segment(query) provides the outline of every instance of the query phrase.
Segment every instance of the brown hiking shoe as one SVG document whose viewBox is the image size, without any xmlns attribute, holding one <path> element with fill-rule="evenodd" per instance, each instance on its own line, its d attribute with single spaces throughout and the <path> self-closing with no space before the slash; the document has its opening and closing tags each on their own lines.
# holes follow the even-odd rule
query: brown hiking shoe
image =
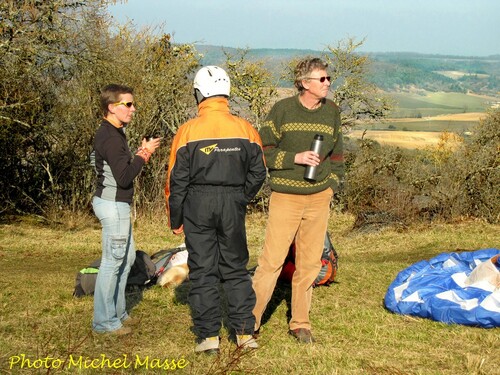
<svg viewBox="0 0 500 375">
<path fill-rule="evenodd" d="M 315 340 L 312 335 L 311 331 L 309 329 L 301 328 L 296 328 L 298 329 L 289 330 L 289 334 L 295 338 L 300 342 L 305 343 L 311 343 L 315 342 Z"/>
<path fill-rule="evenodd" d="M 134 326 L 138 325 L 139 321 L 139 319 L 131 317 L 128 317 L 126 320 L 122 321 L 123 326 L 133 327 Z"/>
</svg>

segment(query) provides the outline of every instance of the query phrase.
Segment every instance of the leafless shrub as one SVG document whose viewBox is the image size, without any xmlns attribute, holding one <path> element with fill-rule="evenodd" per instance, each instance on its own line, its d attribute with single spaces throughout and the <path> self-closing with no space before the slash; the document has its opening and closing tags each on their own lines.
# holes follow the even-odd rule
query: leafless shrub
<svg viewBox="0 0 500 375">
<path fill-rule="evenodd" d="M 451 138 L 445 134 L 439 147 L 422 151 L 406 150 L 390 147 L 382 147 L 370 140 L 361 140 L 359 149 L 347 154 L 348 171 L 343 199 L 348 210 L 356 215 L 355 228 L 378 227 L 386 225 L 395 225 L 404 226 L 414 222 L 436 220 L 451 221 L 463 218 L 480 218 L 496 224 L 499 220 L 500 204 L 500 111 L 489 112 L 488 117 L 480 123 L 471 139 L 463 142 L 456 148 L 456 142 L 450 143 Z"/>
<path fill-rule="evenodd" d="M 441 191 L 450 191 L 451 205 L 451 215 L 455 217 L 460 216 L 486 219 L 490 223 L 498 223 L 500 216 L 500 110 L 497 109 L 488 113 L 487 117 L 480 121 L 470 140 L 466 142 L 450 157 L 448 165 L 443 170 L 443 177 L 441 185 Z"/>
</svg>

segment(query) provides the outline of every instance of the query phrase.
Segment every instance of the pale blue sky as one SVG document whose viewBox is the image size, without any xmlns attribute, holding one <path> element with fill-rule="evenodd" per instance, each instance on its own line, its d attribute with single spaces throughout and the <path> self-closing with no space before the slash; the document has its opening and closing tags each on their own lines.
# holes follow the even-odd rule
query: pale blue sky
<svg viewBox="0 0 500 375">
<path fill-rule="evenodd" d="M 323 50 L 327 45 L 336 46 L 338 42 L 351 37 L 358 41 L 366 39 L 359 51 L 370 52 L 412 52 L 469 56 L 486 56 L 500 53 L 500 0 L 129 0 L 124 4 L 109 7 L 111 13 L 120 24 L 130 19 L 137 27 L 162 25 L 164 32 L 171 33 L 176 43 L 192 43 L 242 48 L 289 48 Z"/>
</svg>

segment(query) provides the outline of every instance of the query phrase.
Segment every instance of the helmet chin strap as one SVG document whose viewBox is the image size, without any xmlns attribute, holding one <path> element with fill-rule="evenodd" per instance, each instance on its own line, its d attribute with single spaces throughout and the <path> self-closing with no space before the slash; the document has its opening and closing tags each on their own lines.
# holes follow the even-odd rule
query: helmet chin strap
<svg viewBox="0 0 500 375">
<path fill-rule="evenodd" d="M 197 105 L 201 103 L 204 99 L 206 99 L 201 93 L 198 89 L 194 89 L 194 94 Z"/>
</svg>

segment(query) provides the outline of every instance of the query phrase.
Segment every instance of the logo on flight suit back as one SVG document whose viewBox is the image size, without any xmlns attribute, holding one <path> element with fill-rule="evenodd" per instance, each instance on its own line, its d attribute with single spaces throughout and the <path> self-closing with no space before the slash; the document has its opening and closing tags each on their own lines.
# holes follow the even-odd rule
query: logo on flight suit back
<svg viewBox="0 0 500 375">
<path fill-rule="evenodd" d="M 217 144 L 212 144 L 214 145 L 210 145 L 200 149 L 200 151 L 201 151 L 206 154 L 208 155 L 213 152 L 216 147 L 217 149 Z"/>
<path fill-rule="evenodd" d="M 207 155 L 209 155 L 213 152 L 237 152 L 241 151 L 241 148 L 238 147 L 228 148 L 221 149 L 216 146 L 219 144 L 213 144 L 200 149 L 200 151 L 201 151 Z"/>
</svg>

